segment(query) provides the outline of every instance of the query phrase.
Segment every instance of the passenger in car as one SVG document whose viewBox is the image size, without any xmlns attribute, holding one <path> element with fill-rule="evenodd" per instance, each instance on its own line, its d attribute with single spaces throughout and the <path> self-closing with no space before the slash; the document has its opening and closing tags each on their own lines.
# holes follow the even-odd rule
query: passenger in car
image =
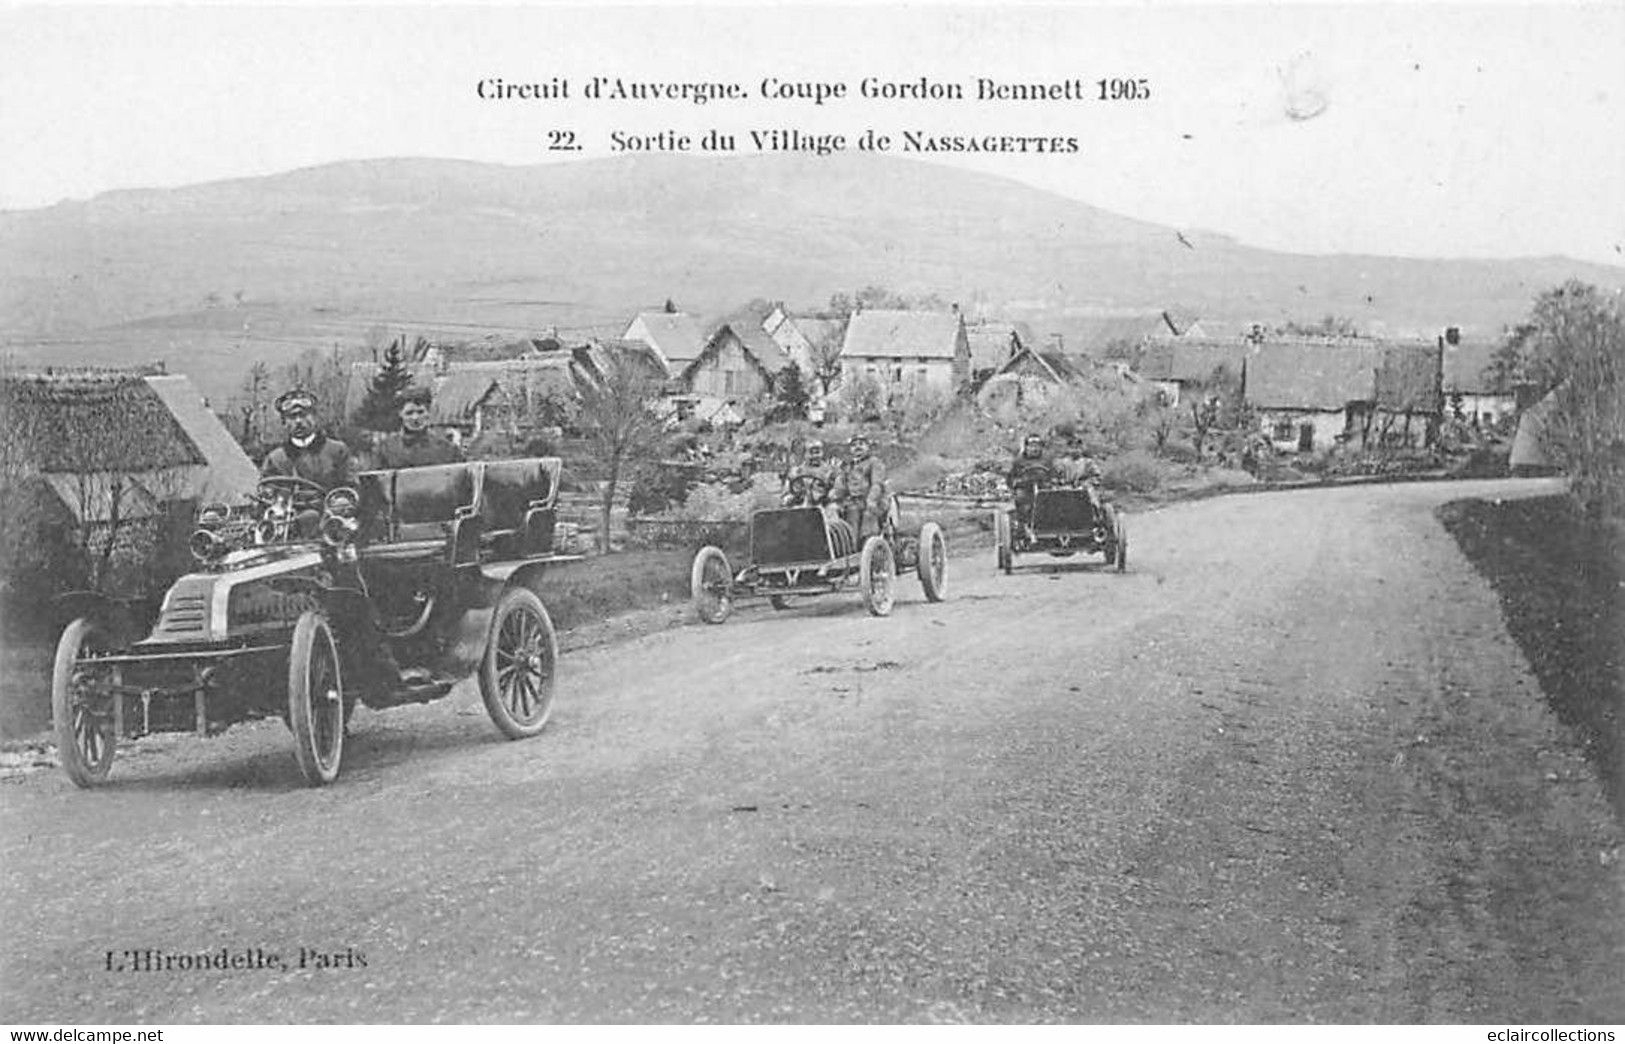
<svg viewBox="0 0 1625 1044">
<path fill-rule="evenodd" d="M 403 391 L 397 399 L 401 429 L 382 440 L 377 449 L 378 468 L 386 470 L 461 462 L 466 459 L 463 451 L 444 435 L 429 428 L 432 391 L 425 386 L 414 386 Z"/>
</svg>

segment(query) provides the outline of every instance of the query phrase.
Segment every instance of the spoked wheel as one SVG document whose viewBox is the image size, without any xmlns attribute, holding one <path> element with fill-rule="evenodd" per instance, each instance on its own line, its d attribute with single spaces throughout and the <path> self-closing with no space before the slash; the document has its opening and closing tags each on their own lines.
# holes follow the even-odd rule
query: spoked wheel
<svg viewBox="0 0 1625 1044">
<path fill-rule="evenodd" d="M 105 781 L 114 759 L 117 739 L 113 708 L 115 696 L 94 690 L 102 671 L 82 660 L 93 653 L 105 650 L 106 637 L 100 626 L 84 617 L 71 622 L 59 639 L 54 666 L 52 693 L 53 718 L 60 765 L 76 785 L 89 788 Z"/>
<path fill-rule="evenodd" d="M 945 593 L 947 551 L 945 538 L 939 525 L 928 521 L 922 528 L 919 540 L 917 571 L 925 597 L 930 602 L 941 602 Z"/>
<path fill-rule="evenodd" d="M 732 607 L 732 574 L 725 555 L 720 548 L 708 546 L 701 549 L 694 560 L 691 572 L 691 599 L 698 618 L 709 624 L 720 624 L 730 615 Z"/>
<path fill-rule="evenodd" d="M 288 722 L 294 737 L 296 758 L 305 781 L 313 787 L 333 782 L 339 774 L 345 730 L 345 711 L 339 658 L 330 626 L 322 612 L 307 609 L 299 618 L 294 629 L 288 664 Z"/>
<path fill-rule="evenodd" d="M 882 536 L 872 536 L 864 543 L 860 560 L 860 583 L 865 606 L 872 615 L 885 616 L 890 613 L 894 600 L 895 562 L 890 544 Z"/>
<path fill-rule="evenodd" d="M 550 714 L 554 694 L 558 646 L 554 626 L 540 598 L 530 589 L 516 587 L 505 592 L 498 602 L 491 621 L 479 675 L 479 685 L 485 708 L 498 729 L 511 740 L 533 736 L 542 731 Z"/>
</svg>

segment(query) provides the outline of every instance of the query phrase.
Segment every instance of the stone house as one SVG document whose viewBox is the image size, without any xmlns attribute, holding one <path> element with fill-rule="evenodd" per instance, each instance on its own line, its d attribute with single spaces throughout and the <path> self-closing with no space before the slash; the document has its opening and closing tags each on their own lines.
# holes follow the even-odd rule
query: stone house
<svg viewBox="0 0 1625 1044">
<path fill-rule="evenodd" d="M 949 312 L 867 309 L 853 313 L 848 320 L 841 355 L 843 381 L 867 378 L 877 381 L 892 401 L 929 389 L 955 394 L 970 381 L 970 348 L 963 319 L 957 310 Z"/>
</svg>

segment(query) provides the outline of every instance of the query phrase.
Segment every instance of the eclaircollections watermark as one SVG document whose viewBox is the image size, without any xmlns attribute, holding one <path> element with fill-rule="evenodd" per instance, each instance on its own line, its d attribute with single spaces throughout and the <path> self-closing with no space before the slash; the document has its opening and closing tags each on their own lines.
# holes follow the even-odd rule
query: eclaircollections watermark
<svg viewBox="0 0 1625 1044">
<path fill-rule="evenodd" d="M 359 970 L 369 966 L 364 951 L 348 946 L 338 950 L 303 947 L 287 951 L 262 947 L 222 947 L 198 951 L 174 951 L 156 948 L 141 948 L 104 951 L 104 967 L 107 972 L 176 973 L 207 971 L 260 972 Z"/>
</svg>

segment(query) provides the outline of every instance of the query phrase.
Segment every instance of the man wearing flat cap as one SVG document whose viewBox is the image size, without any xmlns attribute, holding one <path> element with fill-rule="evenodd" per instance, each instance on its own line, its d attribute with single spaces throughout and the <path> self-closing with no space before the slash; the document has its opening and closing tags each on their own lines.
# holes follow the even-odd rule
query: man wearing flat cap
<svg viewBox="0 0 1625 1044">
<path fill-rule="evenodd" d="M 262 477 L 293 476 L 313 482 L 325 491 L 353 484 L 351 456 L 348 446 L 340 440 L 328 437 L 319 430 L 314 413 L 317 400 L 311 392 L 300 389 L 284 393 L 275 402 L 275 407 L 288 429 L 286 440 L 268 454 L 261 467 Z"/>
<path fill-rule="evenodd" d="M 464 452 L 444 435 L 429 428 L 431 396 L 430 388 L 416 385 L 403 391 L 397 399 L 401 429 L 387 437 L 377 446 L 378 466 L 385 470 L 460 462 L 465 459 Z"/>
</svg>

